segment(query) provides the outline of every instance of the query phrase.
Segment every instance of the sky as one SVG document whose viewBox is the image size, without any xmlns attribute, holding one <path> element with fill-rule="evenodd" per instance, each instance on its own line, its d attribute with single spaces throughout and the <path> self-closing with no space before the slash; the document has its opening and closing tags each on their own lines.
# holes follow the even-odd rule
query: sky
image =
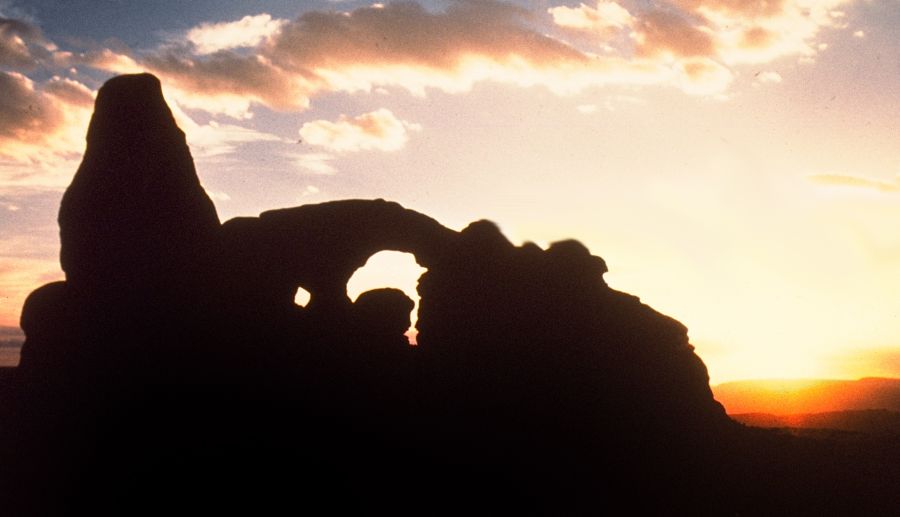
<svg viewBox="0 0 900 517">
<path fill-rule="evenodd" d="M 77 168 L 96 90 L 112 75 L 145 71 L 158 75 L 180 127 L 186 132 L 201 180 L 223 220 L 275 208 L 347 198 L 386 198 L 427 214 L 455 230 L 483 217 L 495 221 L 513 242 L 549 243 L 571 237 L 582 241 L 609 265 L 606 282 L 683 322 L 714 383 L 751 378 L 900 376 L 900 17 L 899 0 L 663 0 L 493 2 L 489 1 L 356 2 L 232 1 L 0 0 L 0 326 L 16 327 L 25 296 L 41 284 L 62 278 L 56 217 L 60 197 Z M 367 288 L 396 285 L 413 297 L 419 269 L 409 255 L 382 252 L 350 281 L 350 297 Z"/>
</svg>

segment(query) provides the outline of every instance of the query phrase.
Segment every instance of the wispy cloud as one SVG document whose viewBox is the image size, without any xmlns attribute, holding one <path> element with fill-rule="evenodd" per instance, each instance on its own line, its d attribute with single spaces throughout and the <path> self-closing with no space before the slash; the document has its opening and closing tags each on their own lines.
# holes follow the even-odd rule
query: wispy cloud
<svg viewBox="0 0 900 517">
<path fill-rule="evenodd" d="M 334 160 L 335 156 L 325 153 L 303 153 L 292 156 L 292 161 L 301 169 L 314 174 L 325 175 L 329 175 L 334 174 L 337 170 L 330 162 Z"/>
<path fill-rule="evenodd" d="M 179 124 L 186 133 L 193 156 L 198 159 L 229 154 L 235 152 L 243 144 L 254 142 L 286 142 L 283 138 L 273 134 L 230 124 L 223 124 L 213 120 L 206 124 L 186 123 Z"/>
<path fill-rule="evenodd" d="M 302 139 L 309 144 L 323 147 L 333 152 L 351 152 L 367 150 L 394 151 L 403 148 L 409 139 L 408 132 L 422 130 L 420 125 L 400 120 L 389 110 L 383 108 L 352 118 L 342 115 L 338 121 L 317 120 L 303 124 L 299 132 Z"/>
<path fill-rule="evenodd" d="M 219 202 L 226 202 L 231 200 L 230 195 L 223 191 L 216 191 L 208 189 L 204 187 L 204 189 L 209 197 L 213 200 Z"/>
<path fill-rule="evenodd" d="M 833 186 L 856 188 L 874 190 L 881 192 L 900 192 L 900 178 L 896 178 L 892 181 L 882 181 L 859 176 L 828 174 L 819 174 L 809 176 L 810 180 L 817 184 Z"/>
<path fill-rule="evenodd" d="M 767 83 L 781 83 L 783 79 L 779 73 L 772 71 L 764 71 L 766 72 L 761 72 L 756 75 L 757 82 L 764 84 Z"/>
</svg>

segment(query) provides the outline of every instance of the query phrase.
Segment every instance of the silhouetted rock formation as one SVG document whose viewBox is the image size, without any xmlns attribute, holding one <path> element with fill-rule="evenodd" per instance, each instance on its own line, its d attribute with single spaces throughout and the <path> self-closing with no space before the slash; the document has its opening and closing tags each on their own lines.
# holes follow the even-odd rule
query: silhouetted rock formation
<svg viewBox="0 0 900 517">
<path fill-rule="evenodd" d="M 203 263 L 220 227 L 214 206 L 200 185 L 183 132 L 178 128 L 163 97 L 159 80 L 148 74 L 115 77 L 99 90 L 87 137 L 87 146 L 82 163 L 62 200 L 59 216 L 62 266 L 69 284 L 78 289 L 109 289 L 179 292 L 192 276 L 208 265 Z"/>
<path fill-rule="evenodd" d="M 415 303 L 399 289 L 385 288 L 367 291 L 361 294 L 353 304 L 353 317 L 360 326 L 361 330 L 370 335 L 378 342 L 394 342 L 399 344 L 402 350 L 410 345 L 405 334 L 411 323 L 410 315 Z M 399 348 L 395 346 L 391 348 Z"/>
<path fill-rule="evenodd" d="M 513 246 L 492 222 L 480 221 L 457 233 L 426 216 L 387 201 L 348 200 L 273 211 L 220 224 L 199 183 L 187 148 L 152 75 L 113 78 L 100 90 L 84 160 L 64 198 L 60 214 L 64 281 L 38 288 L 24 305 L 22 323 L 26 338 L 16 387 L 4 386 L 0 433 L 0 505 L 16 515 L 169 514 L 174 504 L 183 512 L 309 510 L 326 508 L 330 514 L 389 509 L 394 514 L 526 513 L 593 514 L 616 506 L 676 514 L 755 514 L 879 507 L 893 491 L 876 491 L 867 507 L 851 497 L 816 502 L 814 496 L 837 480 L 864 494 L 868 478 L 851 469 L 833 473 L 843 457 L 824 447 L 748 431 L 729 420 L 710 392 L 706 370 L 689 343 L 685 326 L 605 284 L 606 263 L 577 241 Z M 413 302 L 396 289 L 370 290 L 352 304 L 345 293 L 347 280 L 373 254 L 384 249 L 411 252 L 428 271 L 420 278 L 419 346 L 409 346 L 403 336 Z M 312 294 L 306 308 L 293 304 L 295 290 L 302 286 Z M 803 477 L 800 483 L 785 483 L 793 473 Z"/>
</svg>

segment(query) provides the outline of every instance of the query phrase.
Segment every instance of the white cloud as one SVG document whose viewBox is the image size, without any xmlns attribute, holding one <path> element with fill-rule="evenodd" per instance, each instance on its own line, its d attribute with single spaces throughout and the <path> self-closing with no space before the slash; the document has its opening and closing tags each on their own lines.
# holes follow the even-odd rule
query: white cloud
<svg viewBox="0 0 900 517">
<path fill-rule="evenodd" d="M 615 2 L 605 1 L 598 1 L 595 9 L 583 3 L 575 8 L 563 6 L 549 8 L 548 11 L 551 15 L 555 24 L 563 27 L 586 30 L 607 31 L 611 29 L 619 29 L 632 26 L 634 18 L 629 11 Z"/>
<path fill-rule="evenodd" d="M 226 202 L 231 200 L 231 197 L 226 192 L 220 191 L 216 191 L 210 190 L 204 187 L 204 189 L 211 200 L 221 202 Z"/>
<path fill-rule="evenodd" d="M 273 134 L 228 124 L 221 124 L 213 120 L 206 124 L 182 128 L 186 133 L 188 143 L 195 158 L 200 158 L 216 156 L 232 153 L 242 144 L 254 142 L 284 142 L 283 138 Z"/>
<path fill-rule="evenodd" d="M 313 196 L 320 193 L 320 189 L 318 187 L 311 185 L 307 185 L 301 194 L 301 197 L 304 197 Z"/>
<path fill-rule="evenodd" d="M 325 153 L 305 153 L 292 156 L 293 162 L 299 167 L 311 173 L 321 175 L 331 175 L 336 172 L 336 168 L 328 162 L 335 160 L 335 156 Z"/>
<path fill-rule="evenodd" d="M 367 150 L 394 151 L 403 148 L 409 139 L 408 132 L 422 130 L 420 125 L 400 120 L 389 110 L 382 108 L 353 118 L 342 115 L 338 121 L 317 120 L 303 124 L 300 130 L 300 136 L 306 142 L 312 145 L 321 146 L 333 152 L 353 152 Z"/>
<path fill-rule="evenodd" d="M 276 34 L 288 20 L 272 19 L 271 15 L 263 13 L 255 16 L 246 16 L 239 20 L 232 22 L 212 23 L 205 23 L 191 29 L 186 33 L 186 38 L 195 48 L 197 53 L 203 55 L 229 49 L 256 46 Z"/>
<path fill-rule="evenodd" d="M 756 77 L 760 83 L 781 83 L 783 79 L 779 73 L 772 71 L 767 71 L 759 73 Z"/>
</svg>

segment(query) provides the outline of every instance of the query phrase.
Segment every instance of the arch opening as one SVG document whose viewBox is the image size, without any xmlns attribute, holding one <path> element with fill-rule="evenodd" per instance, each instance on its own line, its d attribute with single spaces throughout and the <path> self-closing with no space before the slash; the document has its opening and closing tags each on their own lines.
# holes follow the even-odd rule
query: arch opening
<svg viewBox="0 0 900 517">
<path fill-rule="evenodd" d="M 294 304 L 299 307 L 305 307 L 309 302 L 311 298 L 311 293 L 302 287 L 298 286 L 294 298 Z"/>
<path fill-rule="evenodd" d="M 412 345 L 416 344 L 416 323 L 418 310 L 419 298 L 416 288 L 419 278 L 427 269 L 420 266 L 416 261 L 415 257 L 410 253 L 395 251 L 381 251 L 370 256 L 365 265 L 357 269 L 347 283 L 347 295 L 354 303 L 362 293 L 375 289 L 388 287 L 399 289 L 415 303 L 410 316 L 410 326 L 406 333 L 407 338 Z"/>
</svg>

